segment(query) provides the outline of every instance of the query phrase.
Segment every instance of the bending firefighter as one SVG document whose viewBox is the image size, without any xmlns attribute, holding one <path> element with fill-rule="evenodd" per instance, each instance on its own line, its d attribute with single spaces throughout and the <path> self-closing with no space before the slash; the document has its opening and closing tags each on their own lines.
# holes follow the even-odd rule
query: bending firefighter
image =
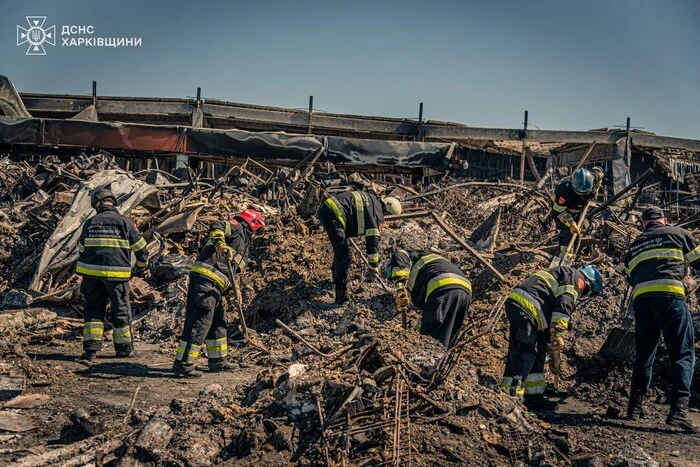
<svg viewBox="0 0 700 467">
<path fill-rule="evenodd" d="M 133 350 L 131 327 L 130 289 L 128 284 L 132 274 L 132 252 L 136 254 L 136 271 L 145 269 L 148 265 L 148 253 L 145 240 L 135 226 L 132 220 L 120 214 L 116 209 L 117 199 L 109 188 L 99 188 L 91 193 L 91 205 L 97 212 L 95 216 L 85 221 L 78 243 L 80 253 L 75 272 L 82 277 L 81 291 L 85 297 L 83 339 L 84 353 L 80 360 L 90 362 L 94 361 L 96 354 L 100 349 L 103 338 L 105 315 L 107 303 L 111 303 L 111 315 L 109 320 L 113 327 L 113 339 L 117 358 L 127 358 Z"/>
<path fill-rule="evenodd" d="M 319 219 L 327 233 L 334 251 L 332 268 L 335 287 L 335 304 L 341 304 L 347 301 L 347 277 L 351 259 L 349 248 L 348 237 L 358 237 L 364 235 L 366 239 L 366 250 L 370 266 L 370 273 L 375 276 L 379 276 L 379 265 L 380 259 L 379 248 L 380 232 L 383 227 L 384 213 L 397 215 L 401 213 L 401 204 L 396 198 L 390 197 L 380 199 L 373 194 L 362 191 L 351 191 L 337 194 L 326 199 L 319 211 Z"/>
<path fill-rule="evenodd" d="M 202 344 L 206 344 L 209 371 L 218 372 L 233 368 L 227 361 L 228 354 L 226 322 L 222 299 L 224 295 L 233 291 L 229 275 L 244 271 L 253 237 L 264 230 L 264 220 L 261 214 L 251 208 L 235 216 L 229 221 L 214 221 L 210 228 L 209 239 L 198 255 L 190 271 L 184 328 L 180 338 L 173 370 L 176 374 L 188 377 L 200 377 L 203 373 L 195 369 L 195 363 L 199 355 Z"/>
<path fill-rule="evenodd" d="M 411 302 L 423 311 L 419 333 L 432 336 L 448 348 L 454 345 L 456 337 L 461 327 L 472 300 L 472 286 L 465 274 L 454 264 L 439 255 L 423 251 L 397 250 L 391 257 L 386 275 L 391 278 L 397 288 L 396 304 L 399 309 L 405 308 Z"/>
<path fill-rule="evenodd" d="M 577 223 L 579 217 L 584 207 L 588 202 L 596 197 L 603 180 L 604 174 L 601 168 L 595 166 L 592 171 L 584 168 L 577 169 L 571 176 L 565 178 L 556 186 L 553 199 L 552 212 L 556 227 L 559 232 L 558 242 L 559 246 L 559 256 L 564 258 L 569 243 L 575 234 L 581 233 Z"/>
<path fill-rule="evenodd" d="M 547 347 L 550 342 L 559 349 L 564 345 L 563 337 L 569 326 L 569 321 L 579 298 L 590 293 L 601 293 L 603 286 L 602 276 L 595 266 L 589 265 L 578 269 L 570 267 L 559 267 L 539 271 L 519 284 L 508 296 L 505 304 L 510 326 L 509 344 L 502 386 L 506 390 L 519 399 L 529 395 L 532 400 L 541 399 L 546 387 L 544 371 Z"/>
<path fill-rule="evenodd" d="M 659 340 L 662 334 L 671 364 L 671 380 L 670 409 L 666 423 L 689 432 L 698 432 L 698 427 L 688 418 L 688 406 L 695 361 L 694 332 L 691 318 L 686 301 L 686 291 L 682 280 L 686 274 L 686 262 L 696 270 L 700 270 L 700 244 L 685 229 L 667 225 L 667 220 L 662 210 L 656 206 L 643 210 L 642 217 L 644 232 L 631 244 L 625 260 L 626 273 L 633 288 L 632 294 L 635 317 L 635 335 L 636 355 L 632 375 L 628 417 L 634 420 L 644 416 L 643 399 L 650 386 L 653 365 Z"/>
</svg>

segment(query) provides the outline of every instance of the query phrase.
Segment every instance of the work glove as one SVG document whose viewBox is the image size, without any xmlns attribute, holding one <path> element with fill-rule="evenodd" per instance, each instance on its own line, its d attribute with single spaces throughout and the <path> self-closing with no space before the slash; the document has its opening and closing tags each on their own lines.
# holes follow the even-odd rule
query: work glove
<svg viewBox="0 0 700 467">
<path fill-rule="evenodd" d="M 224 242 L 220 241 L 215 244 L 216 253 L 221 256 L 225 258 L 229 261 L 233 260 L 234 254 L 234 250 Z"/>
<path fill-rule="evenodd" d="M 396 307 L 400 309 L 407 307 L 410 302 L 410 299 L 406 288 L 402 288 L 397 290 L 397 294 L 395 300 Z"/>
<path fill-rule="evenodd" d="M 581 231 L 577 224 L 574 222 L 573 222 L 569 225 L 569 229 L 572 235 L 580 235 Z"/>
</svg>

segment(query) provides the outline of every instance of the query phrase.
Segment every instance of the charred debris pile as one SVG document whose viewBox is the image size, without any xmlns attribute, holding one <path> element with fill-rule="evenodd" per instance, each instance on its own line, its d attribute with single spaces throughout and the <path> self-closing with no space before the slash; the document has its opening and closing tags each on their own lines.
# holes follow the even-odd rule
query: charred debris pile
<svg viewBox="0 0 700 467">
<path fill-rule="evenodd" d="M 120 168 L 108 153 L 63 163 L 47 158 L 37 165 L 0 160 L 0 265 L 3 271 L 0 322 L 0 380 L 17 382 L 20 394 L 27 380 L 51 380 L 51 374 L 23 353 L 27 344 L 79 340 L 82 320 L 79 279 L 72 273 L 77 256 L 77 231 L 91 212 L 88 191 L 109 184 L 119 200 L 120 211 L 132 217 L 150 244 L 151 265 L 148 276 L 131 280 L 136 342 L 156 343 L 173 356 L 183 321 L 189 268 L 207 233 L 209 222 L 253 206 L 267 217 L 267 232 L 255 243 L 248 271 L 241 277 L 245 314 L 252 338 L 244 341 L 233 313 L 229 316 L 231 360 L 243 368 L 260 368 L 254 384 L 233 388 L 212 384 L 194 398 L 173 400 L 169 405 L 128 412 L 122 423 L 88 431 L 60 448 L 15 459 L 18 465 L 105 464 L 203 465 L 225 461 L 273 465 L 287 463 L 341 465 L 458 464 L 571 465 L 594 455 L 578 444 L 574 431 L 560 430 L 540 421 L 497 388 L 508 339 L 502 303 L 508 290 L 537 269 L 546 268 L 557 247 L 553 223 L 549 223 L 551 180 L 524 186 L 511 181 L 469 181 L 442 176 L 417 185 L 402 176 L 346 174 L 308 158 L 293 169 L 271 169 L 251 160 L 211 180 L 187 168 L 179 177 L 154 169 L 134 173 Z M 360 251 L 354 251 L 350 288 L 353 299 L 347 306 L 333 306 L 331 295 L 330 246 L 314 215 L 324 196 L 351 187 L 401 197 L 405 213 L 387 219 L 381 248 L 424 248 L 439 252 L 460 266 L 473 281 L 474 303 L 456 346 L 449 351 L 413 329 L 420 315 L 410 310 L 405 329 L 394 308 L 393 297 L 377 282 L 367 282 Z M 641 206 L 662 201 L 649 171 L 620 196 L 596 200 L 577 252 L 577 263 L 594 262 L 603 270 L 608 286 L 603 296 L 582 304 L 574 318 L 572 343 L 564 356 L 562 390 L 600 398 L 598 404 L 621 404 L 624 363 L 630 356 L 630 315 L 619 260 L 638 231 L 636 220 Z M 675 222 L 698 225 L 697 205 L 678 203 Z M 697 301 L 698 286 L 690 283 L 691 300 Z M 90 419 L 77 417 L 76 426 Z"/>
</svg>

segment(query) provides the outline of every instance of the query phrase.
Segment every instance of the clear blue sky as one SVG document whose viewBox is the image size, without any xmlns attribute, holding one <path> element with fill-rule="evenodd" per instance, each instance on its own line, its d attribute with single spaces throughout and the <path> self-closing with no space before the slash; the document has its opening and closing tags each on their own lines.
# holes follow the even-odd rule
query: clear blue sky
<svg viewBox="0 0 700 467">
<path fill-rule="evenodd" d="M 416 118 L 420 100 L 425 103 L 425 118 L 492 127 L 520 127 L 524 109 L 530 110 L 530 122 L 543 129 L 584 129 L 621 124 L 631 115 L 633 125 L 666 135 L 700 139 L 700 0 L 551 0 L 413 1 L 268 1 L 0 0 L 0 73 L 9 76 L 21 92 L 90 94 L 92 79 L 97 81 L 100 95 L 178 97 L 193 96 L 200 85 L 205 97 L 256 104 L 305 109 L 312 94 L 317 109 L 329 112 Z M 142 37 L 142 47 L 117 49 L 60 47 L 60 36 L 56 47 L 47 46 L 47 57 L 25 56 L 26 46 L 16 47 L 16 26 L 26 26 L 26 15 L 48 16 L 46 25 L 94 25 L 96 37 Z"/>
</svg>

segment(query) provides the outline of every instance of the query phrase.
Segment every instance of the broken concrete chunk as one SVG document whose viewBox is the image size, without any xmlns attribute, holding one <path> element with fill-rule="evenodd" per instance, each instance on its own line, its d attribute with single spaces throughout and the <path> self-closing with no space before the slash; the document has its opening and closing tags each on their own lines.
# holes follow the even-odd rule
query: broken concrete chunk
<svg viewBox="0 0 700 467">
<path fill-rule="evenodd" d="M 24 390 L 26 386 L 26 378 L 22 377 L 0 376 L 0 400 L 8 400 L 20 395 Z"/>
<path fill-rule="evenodd" d="M 169 425 L 162 421 L 157 419 L 151 419 L 143 429 L 137 438 L 135 444 L 136 447 L 150 453 L 152 453 L 165 448 L 169 444 L 173 434 L 173 430 Z"/>
<path fill-rule="evenodd" d="M 632 467 L 658 467 L 659 463 L 653 459 L 650 455 L 639 446 L 633 443 L 627 443 L 621 448 L 614 460 L 621 465 Z"/>
</svg>

